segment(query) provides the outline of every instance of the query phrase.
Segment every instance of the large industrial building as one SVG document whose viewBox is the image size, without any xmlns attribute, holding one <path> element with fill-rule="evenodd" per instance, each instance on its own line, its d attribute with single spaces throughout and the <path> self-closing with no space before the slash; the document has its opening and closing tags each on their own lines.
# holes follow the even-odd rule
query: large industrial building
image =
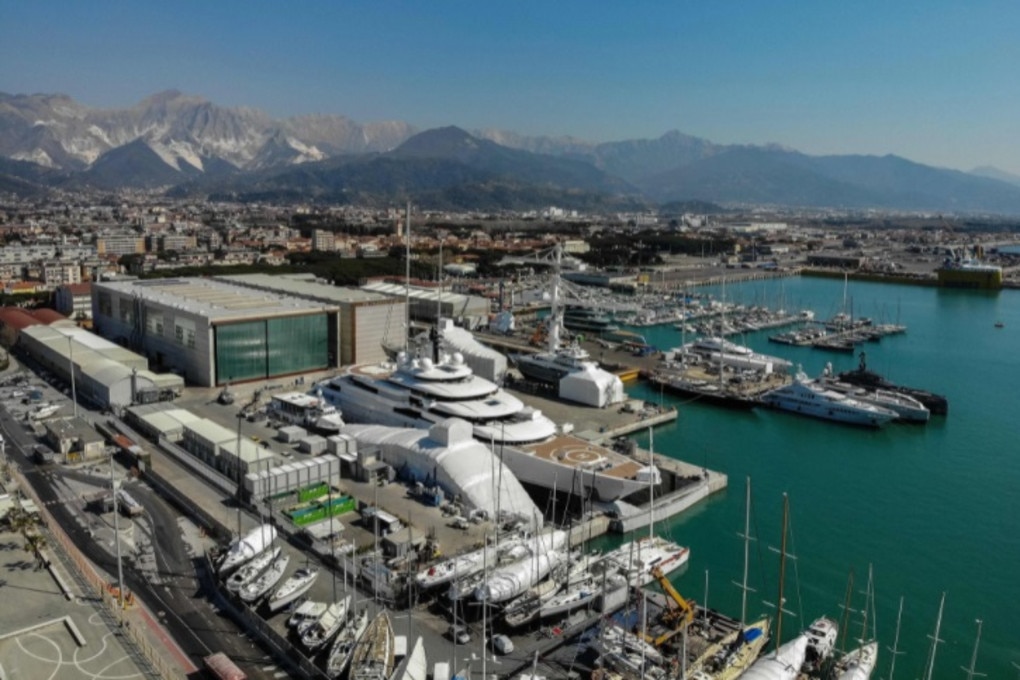
<svg viewBox="0 0 1020 680">
<path fill-rule="evenodd" d="M 431 324 L 436 322 L 438 316 L 452 320 L 459 326 L 471 329 L 488 323 L 491 307 L 490 301 L 483 297 L 417 287 L 408 287 L 402 284 L 377 281 L 362 286 L 361 290 L 386 296 L 396 299 L 410 299 L 410 315 L 413 320 Z"/>
<path fill-rule="evenodd" d="M 0 312 L 0 323 L 6 342 L 17 343 L 19 347 L 47 370 L 55 374 L 63 381 L 74 385 L 78 397 L 102 408 L 117 408 L 139 403 L 171 400 L 182 393 L 185 380 L 174 374 L 159 374 L 149 371 L 146 358 L 81 328 L 52 310 L 35 310 L 31 312 L 14 308 L 2 308 Z"/>
<path fill-rule="evenodd" d="M 355 288 L 334 286 L 320 281 L 312 274 L 269 275 L 265 274 L 246 274 L 216 277 L 220 280 L 258 290 L 293 296 L 338 307 L 340 311 L 340 335 L 339 356 L 341 365 L 378 362 L 386 359 L 383 346 L 399 346 L 404 343 L 407 308 L 405 299 Z"/>
<path fill-rule="evenodd" d="M 145 354 L 158 367 L 175 370 L 183 375 L 191 385 L 209 386 L 292 375 L 338 367 L 340 358 L 340 311 L 337 305 L 206 278 L 178 278 L 93 283 L 93 318 L 96 331 L 108 338 Z"/>
</svg>

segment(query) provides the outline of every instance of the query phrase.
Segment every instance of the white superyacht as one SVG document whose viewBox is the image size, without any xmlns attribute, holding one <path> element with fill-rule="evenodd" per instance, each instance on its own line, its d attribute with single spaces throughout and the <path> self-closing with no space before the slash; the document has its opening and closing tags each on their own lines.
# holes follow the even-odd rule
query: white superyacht
<svg viewBox="0 0 1020 680">
<path fill-rule="evenodd" d="M 352 366 L 343 374 L 323 382 L 317 386 L 326 400 L 338 408 L 345 418 L 353 422 L 417 428 L 427 427 L 452 417 L 460 418 L 471 423 L 475 437 L 482 441 L 509 445 L 539 442 L 551 438 L 556 432 L 556 424 L 539 411 L 531 408 L 490 381 L 475 375 L 460 353 L 446 354 L 434 350 L 432 357 L 415 357 L 402 351 L 395 362 Z"/>
<path fill-rule="evenodd" d="M 802 371 L 798 371 L 792 383 L 767 393 L 761 398 L 764 403 L 775 408 L 802 415 L 838 422 L 862 426 L 879 427 L 899 417 L 895 411 L 851 398 L 845 394 L 828 389 L 825 385 L 809 379 Z"/>
</svg>

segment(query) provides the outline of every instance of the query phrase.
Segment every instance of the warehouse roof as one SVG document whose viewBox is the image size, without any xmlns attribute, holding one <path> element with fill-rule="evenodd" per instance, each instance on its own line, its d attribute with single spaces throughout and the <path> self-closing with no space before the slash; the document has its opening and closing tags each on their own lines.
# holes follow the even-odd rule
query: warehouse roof
<svg viewBox="0 0 1020 680">
<path fill-rule="evenodd" d="M 382 303 L 395 302 L 392 297 L 361 289 L 348 287 L 339 287 L 323 282 L 312 274 L 293 274 L 281 275 L 259 274 L 242 274 L 215 277 L 219 280 L 261 290 L 275 291 L 336 304 Z"/>
<path fill-rule="evenodd" d="M 248 287 L 222 280 L 207 278 L 174 278 L 95 283 L 95 289 L 100 292 L 107 290 L 123 295 L 137 296 L 144 301 L 174 309 L 178 309 L 216 321 L 220 321 L 293 315 L 336 310 L 335 305 L 326 305 L 304 298 L 264 290 L 258 291 Z"/>
</svg>

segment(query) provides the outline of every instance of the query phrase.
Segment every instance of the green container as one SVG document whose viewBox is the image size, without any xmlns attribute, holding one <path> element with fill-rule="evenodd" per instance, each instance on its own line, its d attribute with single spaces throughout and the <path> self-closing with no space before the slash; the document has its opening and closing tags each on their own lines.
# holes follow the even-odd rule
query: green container
<svg viewBox="0 0 1020 680">
<path fill-rule="evenodd" d="M 329 485 L 324 482 L 303 488 L 298 490 L 298 498 L 299 502 L 306 502 L 314 500 L 327 494 L 329 490 Z"/>
</svg>

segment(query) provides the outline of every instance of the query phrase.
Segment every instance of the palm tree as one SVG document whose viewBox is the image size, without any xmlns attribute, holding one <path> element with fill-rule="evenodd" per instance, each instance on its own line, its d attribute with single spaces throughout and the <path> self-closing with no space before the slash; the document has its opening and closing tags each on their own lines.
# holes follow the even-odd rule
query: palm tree
<svg viewBox="0 0 1020 680">
<path fill-rule="evenodd" d="M 43 556 L 42 551 L 48 544 L 46 537 L 42 533 L 25 533 L 26 542 L 24 546 L 25 551 L 33 553 L 37 562 L 36 570 L 47 567 L 47 559 Z"/>
<path fill-rule="evenodd" d="M 37 568 L 42 568 L 46 566 L 46 561 L 41 552 L 47 546 L 47 538 L 39 532 L 41 521 L 37 514 L 28 512 L 21 505 L 10 509 L 4 520 L 11 530 L 22 534 L 25 539 L 24 549 L 34 554 L 38 563 Z"/>
</svg>

